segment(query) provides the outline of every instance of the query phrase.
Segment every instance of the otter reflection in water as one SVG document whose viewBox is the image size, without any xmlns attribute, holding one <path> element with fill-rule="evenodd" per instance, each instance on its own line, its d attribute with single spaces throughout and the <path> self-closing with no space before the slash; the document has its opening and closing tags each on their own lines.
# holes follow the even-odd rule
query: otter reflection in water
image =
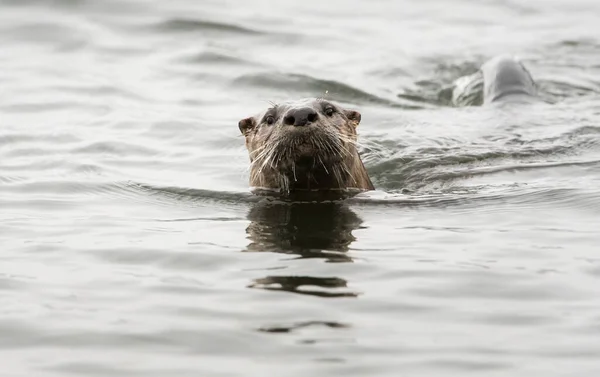
<svg viewBox="0 0 600 377">
<path fill-rule="evenodd" d="M 362 221 L 347 205 L 338 202 L 330 203 L 285 203 L 265 200 L 255 204 L 248 213 L 248 218 L 251 222 L 246 231 L 251 242 L 245 251 L 256 252 L 272 252 L 296 255 L 300 258 L 322 258 L 327 262 L 352 262 L 352 258 L 346 254 L 350 245 L 356 239 L 351 232 L 360 227 Z M 346 280 L 336 277 L 278 276 L 269 276 L 257 279 L 249 287 L 273 290 L 281 290 L 304 294 L 311 294 L 323 297 L 341 297 L 356 296 L 357 294 L 343 289 L 347 284 Z M 301 286 L 319 286 L 319 290 L 305 290 Z"/>
</svg>

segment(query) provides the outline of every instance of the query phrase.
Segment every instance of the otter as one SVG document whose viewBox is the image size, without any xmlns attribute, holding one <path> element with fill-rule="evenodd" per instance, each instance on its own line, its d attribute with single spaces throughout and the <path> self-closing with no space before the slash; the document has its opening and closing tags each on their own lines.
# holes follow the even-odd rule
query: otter
<svg viewBox="0 0 600 377">
<path fill-rule="evenodd" d="M 487 61 L 481 66 L 480 70 L 483 77 L 484 87 L 483 92 L 484 104 L 489 104 L 500 101 L 505 102 L 508 100 L 515 101 L 523 101 L 527 102 L 536 97 L 536 85 L 531 75 L 519 59 L 510 55 L 499 55 Z"/>
<path fill-rule="evenodd" d="M 357 149 L 357 128 L 361 120 L 361 115 L 357 111 L 345 109 L 335 103 L 322 99 L 304 99 L 298 101 L 275 104 L 258 115 L 243 119 L 238 123 L 240 131 L 244 137 L 250 160 L 250 175 L 249 182 L 253 193 L 260 195 L 273 195 L 292 200 L 332 200 L 343 199 L 374 188 Z"/>
<path fill-rule="evenodd" d="M 519 59 L 511 55 L 506 54 L 493 57 L 482 64 L 477 72 L 471 75 L 461 77 L 454 81 L 454 86 L 452 90 L 452 103 L 455 107 L 503 104 L 531 103 L 540 101 L 537 90 L 537 86 L 531 74 Z"/>
</svg>

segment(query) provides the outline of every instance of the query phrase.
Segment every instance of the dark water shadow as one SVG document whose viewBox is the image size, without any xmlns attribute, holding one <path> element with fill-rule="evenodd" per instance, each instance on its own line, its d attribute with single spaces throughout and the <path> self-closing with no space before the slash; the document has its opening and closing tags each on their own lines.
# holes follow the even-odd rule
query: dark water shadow
<svg viewBox="0 0 600 377">
<path fill-rule="evenodd" d="M 304 328 L 311 327 L 324 327 L 336 329 L 351 327 L 348 325 L 343 323 L 332 321 L 307 321 L 303 322 L 295 323 L 291 325 L 275 326 L 265 326 L 260 328 L 259 331 L 269 333 L 288 333 L 296 331 Z"/>
<path fill-rule="evenodd" d="M 288 254 L 296 259 L 322 258 L 325 262 L 336 263 L 353 262 L 352 258 L 347 254 L 350 244 L 356 240 L 352 232 L 360 227 L 362 220 L 343 202 L 325 203 L 285 203 L 265 200 L 254 204 L 247 215 L 251 222 L 246 230 L 250 242 L 245 250 L 247 252 L 270 252 Z M 254 280 L 248 288 L 283 291 L 322 297 L 355 297 L 359 294 L 347 290 L 347 280 L 337 277 L 287 276 L 268 276 Z"/>
<path fill-rule="evenodd" d="M 255 279 L 247 288 L 262 289 L 272 291 L 280 291 L 326 298 L 356 297 L 360 294 L 356 292 L 346 290 L 347 286 L 347 282 L 345 279 L 334 277 L 288 276 L 267 276 L 267 277 Z"/>
<path fill-rule="evenodd" d="M 247 247 L 247 251 L 259 252 L 263 251 L 297 255 L 301 258 L 322 258 L 329 262 L 351 262 L 352 258 L 346 254 L 350 244 L 356 240 L 351 231 L 360 228 L 362 221 L 346 204 L 341 202 L 325 203 L 287 203 L 271 201 L 260 201 L 251 207 L 247 217 L 251 222 L 246 231 L 251 242 Z"/>
</svg>

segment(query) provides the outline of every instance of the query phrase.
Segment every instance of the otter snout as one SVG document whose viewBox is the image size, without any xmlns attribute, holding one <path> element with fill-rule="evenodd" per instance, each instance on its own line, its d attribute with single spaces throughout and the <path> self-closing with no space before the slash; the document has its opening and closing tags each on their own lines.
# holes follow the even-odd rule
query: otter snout
<svg viewBox="0 0 600 377">
<path fill-rule="evenodd" d="M 310 123 L 315 122 L 318 118 L 318 113 L 314 109 L 307 107 L 296 109 L 290 109 L 284 118 L 283 123 L 290 126 L 304 126 Z"/>
</svg>

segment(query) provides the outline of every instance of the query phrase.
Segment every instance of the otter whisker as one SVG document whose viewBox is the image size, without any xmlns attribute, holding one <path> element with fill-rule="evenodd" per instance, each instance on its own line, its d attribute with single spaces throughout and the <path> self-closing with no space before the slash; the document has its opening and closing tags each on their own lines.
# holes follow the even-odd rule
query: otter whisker
<svg viewBox="0 0 600 377">
<path fill-rule="evenodd" d="M 360 146 L 358 142 L 356 140 L 346 137 L 338 136 L 339 139 L 344 142 L 348 144 L 350 144 L 356 146 Z"/>
<path fill-rule="evenodd" d="M 337 186 L 340 186 L 341 184 L 341 179 L 339 174 L 338 167 L 336 166 L 332 166 L 332 172 L 336 182 Z"/>
<path fill-rule="evenodd" d="M 338 153 L 340 142 L 335 134 L 334 134 L 328 130 L 324 132 L 327 136 L 327 140 L 323 143 L 329 151 L 330 153 L 334 154 Z"/>
<path fill-rule="evenodd" d="M 257 158 L 252 161 L 250 165 L 251 168 L 253 168 L 262 164 L 264 160 L 264 156 L 259 157 L 261 158 Z"/>
<path fill-rule="evenodd" d="M 251 155 L 253 159 L 251 166 L 255 164 L 256 164 L 257 161 L 261 161 L 263 157 L 264 157 L 271 151 L 265 147 L 267 146 L 263 146 L 263 147 L 258 148 L 255 154 L 257 154 L 256 156 L 252 156 L 252 153 Z"/>
<path fill-rule="evenodd" d="M 273 159 L 273 155 L 276 153 L 277 149 L 276 148 L 272 148 L 267 152 L 269 152 L 265 157 L 261 165 L 259 170 L 261 171 L 267 166 L 273 167 L 272 163 Z"/>
<path fill-rule="evenodd" d="M 289 179 L 286 175 L 282 174 L 279 174 L 278 177 L 279 185 L 280 190 L 281 190 L 286 193 L 289 193 Z"/>
<path fill-rule="evenodd" d="M 318 158 L 325 171 L 328 176 L 329 174 L 329 172 L 327 168 L 322 160 L 320 156 Z"/>
<path fill-rule="evenodd" d="M 274 156 L 275 156 L 277 152 L 276 149 L 272 149 L 266 157 L 263 163 L 263 168 L 267 166 L 268 166 L 272 169 L 274 169 L 273 162 L 275 161 Z"/>
<path fill-rule="evenodd" d="M 357 184 L 358 182 L 357 183 L 356 179 L 349 168 L 346 164 L 344 164 L 342 165 L 344 170 L 347 174 L 349 178 L 351 178 L 354 183 Z"/>
<path fill-rule="evenodd" d="M 348 157 L 346 156 L 351 156 L 351 153 L 349 149 L 348 149 L 344 146 L 340 144 L 340 148 L 344 153 L 345 156 Z"/>
<path fill-rule="evenodd" d="M 295 183 L 296 182 L 297 182 L 296 170 L 295 168 L 296 164 L 294 163 L 292 163 L 292 169 Z"/>
</svg>

